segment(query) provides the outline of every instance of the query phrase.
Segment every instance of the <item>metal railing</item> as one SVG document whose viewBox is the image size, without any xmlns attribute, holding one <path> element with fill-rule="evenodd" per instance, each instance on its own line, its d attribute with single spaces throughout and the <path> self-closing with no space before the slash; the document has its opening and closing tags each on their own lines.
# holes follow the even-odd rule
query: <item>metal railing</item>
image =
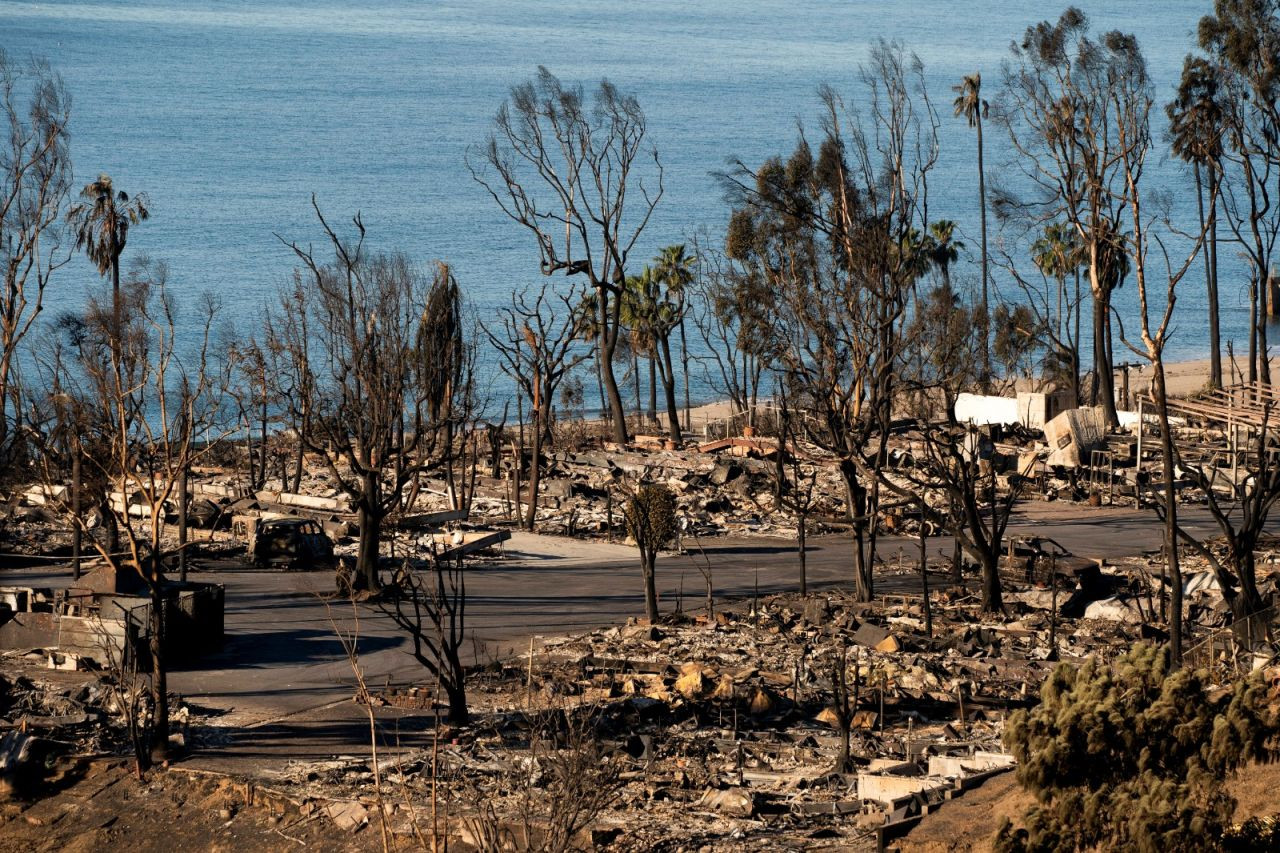
<svg viewBox="0 0 1280 853">
<path fill-rule="evenodd" d="M 1212 679 L 1225 681 L 1244 676 L 1276 659 L 1278 654 L 1277 639 L 1280 635 L 1278 621 L 1280 610 L 1272 606 L 1225 626 L 1215 629 L 1198 643 L 1184 652 L 1183 658 L 1184 666 L 1208 671 Z"/>
</svg>

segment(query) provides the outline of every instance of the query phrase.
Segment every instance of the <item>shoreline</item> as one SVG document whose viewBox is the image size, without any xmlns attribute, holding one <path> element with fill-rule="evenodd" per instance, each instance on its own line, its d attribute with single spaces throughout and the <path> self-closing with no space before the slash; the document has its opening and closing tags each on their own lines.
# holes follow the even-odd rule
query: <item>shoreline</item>
<svg viewBox="0 0 1280 853">
<path fill-rule="evenodd" d="M 1204 389 L 1208 382 L 1211 361 L 1208 355 L 1204 357 L 1165 362 L 1166 382 L 1169 394 L 1178 397 L 1190 396 Z M 702 424 L 723 420 L 733 414 L 733 406 L 729 400 L 723 399 L 714 402 L 693 403 L 690 407 L 691 425 L 696 431 Z M 1146 390 L 1154 375 L 1149 364 L 1145 363 L 1131 368 L 1129 374 L 1129 385 L 1131 395 Z M 1224 385 L 1230 385 L 1242 380 L 1242 375 L 1248 366 L 1240 356 L 1236 356 L 1234 369 L 1228 354 L 1223 352 L 1222 359 Z M 1123 384 L 1119 376 L 1121 369 L 1117 366 L 1116 390 L 1118 394 Z M 1272 357 L 1272 368 L 1280 372 L 1280 357 Z M 763 404 L 772 397 L 762 394 L 759 402 Z M 1019 380 L 1016 385 L 1024 390 L 1025 380 Z M 664 413 L 659 411 L 660 422 Z"/>
<path fill-rule="evenodd" d="M 1210 368 L 1210 358 L 1206 356 L 1201 358 L 1166 362 L 1165 366 L 1167 390 L 1171 397 L 1183 397 L 1193 395 L 1207 387 Z M 1243 381 L 1243 375 L 1247 369 L 1247 355 L 1243 358 L 1237 353 L 1234 365 L 1225 351 L 1222 355 L 1223 385 L 1228 386 Z M 1129 379 L 1131 393 L 1137 393 L 1152 381 L 1153 373 L 1149 364 L 1131 369 Z M 1280 369 L 1280 360 L 1272 356 L 1271 363 L 1273 370 Z M 1121 386 L 1117 380 L 1117 389 Z"/>
</svg>

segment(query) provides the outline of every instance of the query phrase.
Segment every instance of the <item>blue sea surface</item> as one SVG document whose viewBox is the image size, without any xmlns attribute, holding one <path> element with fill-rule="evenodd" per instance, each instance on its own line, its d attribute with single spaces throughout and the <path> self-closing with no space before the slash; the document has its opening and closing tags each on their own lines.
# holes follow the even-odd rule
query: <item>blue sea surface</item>
<svg viewBox="0 0 1280 853">
<path fill-rule="evenodd" d="M 252 334 L 295 260 L 280 239 L 322 242 L 308 203 L 313 192 L 333 222 L 360 211 L 374 246 L 402 250 L 419 261 L 448 260 L 482 319 L 516 287 L 541 284 L 535 244 L 526 232 L 506 219 L 465 168 L 465 151 L 483 141 L 509 88 L 546 66 L 564 80 L 591 86 L 604 76 L 640 99 L 665 170 L 665 195 L 632 260 L 637 268 L 661 247 L 723 226 L 728 211 L 714 173 L 735 157 L 751 165 L 794 147 L 799 122 L 816 127 L 818 85 L 827 81 L 853 103 L 863 96 L 857 71 L 874 39 L 900 39 L 922 59 L 940 121 L 941 155 L 930 185 L 930 217 L 956 220 L 966 246 L 956 275 L 963 283 L 977 280 L 978 237 L 975 135 L 951 110 L 952 88 L 966 73 L 982 72 L 986 97 L 998 95 L 1001 63 L 1027 26 L 1065 9 L 1037 2 L 789 2 L 521 0 L 517 2 L 182 2 L 147 0 L 140 2 L 0 3 L 0 46 L 15 56 L 43 55 L 62 73 L 74 98 L 72 139 L 77 185 L 106 171 L 122 189 L 149 194 L 153 219 L 131 231 L 128 251 L 166 260 L 181 291 L 212 290 L 222 301 L 221 323 L 239 337 Z M 1163 154 L 1164 110 L 1206 2 L 1128 0 L 1124 3 L 1080 2 L 1098 31 L 1117 27 L 1136 34 L 1146 53 L 1160 103 L 1154 114 L 1157 156 L 1149 168 L 1149 187 L 1175 196 L 1175 213 L 1188 229 L 1196 224 L 1194 192 L 1186 169 Z M 1181 286 L 1171 355 L 1197 358 L 1207 351 L 1203 275 L 1197 267 Z M 1230 246 L 1222 246 L 1223 337 L 1247 345 L 1245 279 Z M 97 274 L 79 257 L 61 272 L 50 300 L 53 311 L 80 304 Z M 1117 299 L 1127 330 L 1135 334 L 1135 288 L 1129 282 Z M 998 171 L 1008 148 L 989 126 L 987 163 Z M 997 274 L 1000 292 L 1015 291 Z"/>
</svg>

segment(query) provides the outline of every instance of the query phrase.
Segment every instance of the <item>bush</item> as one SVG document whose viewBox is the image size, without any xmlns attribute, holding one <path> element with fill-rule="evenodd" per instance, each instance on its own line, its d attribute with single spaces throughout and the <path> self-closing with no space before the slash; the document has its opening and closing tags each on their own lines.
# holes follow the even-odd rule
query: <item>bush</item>
<svg viewBox="0 0 1280 853">
<path fill-rule="evenodd" d="M 1092 658 L 1078 668 L 1060 664 L 1043 685 L 1038 707 L 1013 713 L 1005 729 L 1005 743 L 1018 760 L 1017 778 L 1039 801 L 1025 814 L 1025 828 L 1015 830 L 1007 820 L 1000 830 L 995 848 L 1002 851 L 1063 851 L 1095 848 L 1146 851 L 1202 850 L 1222 847 L 1235 804 L 1224 788 L 1226 776 L 1248 761 L 1273 759 L 1276 755 L 1278 710 L 1266 683 L 1258 673 L 1229 690 L 1209 691 L 1201 673 L 1170 669 L 1166 650 L 1142 643 L 1110 666 Z"/>
</svg>

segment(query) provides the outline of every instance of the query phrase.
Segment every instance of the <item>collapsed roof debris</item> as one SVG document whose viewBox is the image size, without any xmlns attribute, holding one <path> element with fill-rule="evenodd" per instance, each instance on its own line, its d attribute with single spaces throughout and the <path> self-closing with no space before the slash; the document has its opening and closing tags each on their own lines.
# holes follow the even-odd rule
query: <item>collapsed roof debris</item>
<svg viewBox="0 0 1280 853">
<path fill-rule="evenodd" d="M 612 793 L 588 827 L 577 827 L 579 844 L 620 850 L 641 847 L 685 849 L 746 840 L 783 849 L 889 843 L 941 802 L 1011 767 L 1000 740 L 1006 713 L 1030 705 L 1055 662 L 1116 654 L 1137 640 L 1164 637 L 1166 586 L 1159 554 L 1111 562 L 1071 554 L 1046 536 L 1009 536 L 1001 565 L 1007 613 L 983 616 L 976 600 L 941 564 L 930 567 L 931 613 L 920 596 L 896 595 L 862 604 L 837 591 L 768 597 L 709 613 L 683 614 L 541 641 L 530 656 L 477 662 L 470 679 L 474 724 L 408 735 L 384 756 L 338 753 L 329 760 L 264 765 L 257 780 L 308 821 L 326 821 L 345 834 L 365 832 L 385 814 L 395 832 L 420 832 L 422 815 L 411 805 L 444 780 L 456 839 L 477 845 L 524 813 L 545 832 L 557 818 L 551 802 L 568 796 L 567 767 Z M 750 435 L 676 448 L 663 439 L 621 446 L 587 439 L 545 455 L 537 523 L 542 532 L 623 539 L 621 479 L 665 483 L 677 497 L 685 539 L 729 534 L 795 538 L 798 522 L 793 501 L 781 500 L 793 464 L 816 483 L 806 525 L 811 533 L 848 529 L 844 486 L 834 459 L 810 444 Z M 1137 505 L 1154 482 L 1151 444 L 1142 455 L 1136 435 L 1104 433 L 1094 409 L 1055 410 L 1055 397 L 1014 400 L 1014 422 L 975 426 L 991 449 L 981 461 L 1000 496 L 1022 477 L 1026 499 Z M 119 749 L 117 702 L 83 647 L 16 639 L 0 685 L 0 776 L 17 781 L 50 755 Z M 355 514 L 319 465 L 305 467 L 300 494 L 273 480 L 252 495 L 233 469 L 206 469 L 191 479 L 197 553 L 256 555 L 258 533 L 275 528 L 329 536 L 338 560 L 354 552 Z M 387 530 L 388 561 L 499 550 L 522 509 L 514 491 L 517 454 L 512 450 L 476 476 L 468 508 L 460 509 L 451 483 L 423 477 Z M 1225 678 L 1272 660 L 1275 648 L 1234 638 L 1231 613 L 1204 558 L 1188 551 L 1183 556 L 1186 613 L 1194 649 Z M 56 554 L 66 538 L 42 488 L 12 495 L 6 536 L 33 557 Z M 60 593 L 32 588 L 4 589 L 0 635 L 42 611 L 80 619 Z M 888 477 L 908 488 L 927 449 L 923 432 L 905 421 L 890 439 Z M 429 684 L 376 688 L 368 698 L 375 713 L 431 714 L 438 700 Z M 898 504 L 876 519 L 885 534 L 940 533 L 915 507 Z M 193 746 L 218 744 L 233 735 L 188 705 L 181 738 Z M 1219 424 L 1179 423 L 1179 441 L 1218 448 L 1235 446 Z M 129 595 L 90 573 L 79 585 L 105 602 Z M 1274 554 L 1259 560 L 1263 595 L 1275 594 Z M 298 554 L 262 567 L 316 568 Z M 1194 483 L 1181 479 L 1179 499 L 1201 500 Z M 45 679 L 79 678 L 74 687 L 44 685 Z"/>
</svg>

